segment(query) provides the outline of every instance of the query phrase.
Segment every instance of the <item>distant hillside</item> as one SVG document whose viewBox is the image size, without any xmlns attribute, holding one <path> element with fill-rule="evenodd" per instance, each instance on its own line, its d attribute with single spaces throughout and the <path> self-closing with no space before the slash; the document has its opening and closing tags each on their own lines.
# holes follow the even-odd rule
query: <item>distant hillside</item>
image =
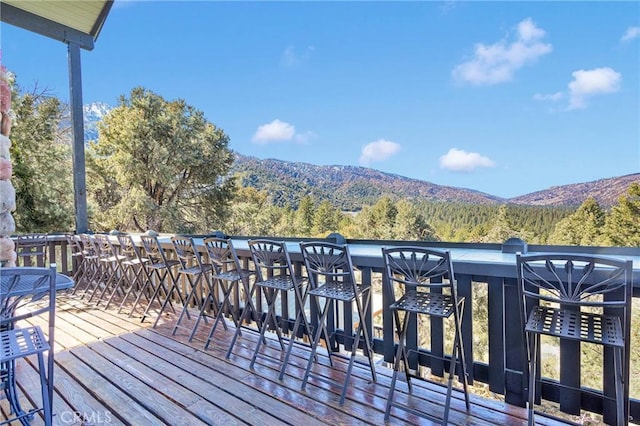
<svg viewBox="0 0 640 426">
<path fill-rule="evenodd" d="M 309 195 L 318 200 L 327 200 L 344 210 L 355 211 L 361 209 L 363 205 L 373 204 L 382 196 L 387 195 L 394 199 L 400 198 L 446 202 L 458 202 L 476 204 L 491 204 L 510 203 L 524 205 L 553 206 L 578 206 L 589 197 L 593 197 L 605 208 L 617 203 L 619 196 L 625 193 L 632 182 L 640 182 L 640 173 L 590 182 L 553 187 L 546 190 L 507 199 L 468 189 L 437 185 L 429 182 L 381 172 L 370 168 L 350 166 L 319 166 L 310 164 L 269 159 L 262 160 L 257 158 L 236 154 L 236 159 L 232 170 L 240 177 L 242 186 L 267 191 L 273 203 L 279 206 L 290 204 L 295 208 L 302 197 Z"/>
<path fill-rule="evenodd" d="M 382 196 L 387 195 L 395 199 L 402 198 L 454 202 L 464 202 L 480 204 L 493 204 L 505 202 L 504 199 L 473 190 L 437 185 L 427 182 L 381 172 L 370 168 L 350 166 L 319 166 L 305 163 L 289 162 L 271 159 L 264 160 L 236 154 L 236 160 L 232 170 L 239 175 L 243 186 L 267 191 L 274 204 L 281 206 L 289 204 L 296 207 L 301 198 L 307 195 L 319 200 L 328 200 L 342 209 L 353 211 L 361 209 L 363 205 L 373 204 Z"/>
<path fill-rule="evenodd" d="M 561 186 L 555 186 L 548 189 L 516 197 L 509 200 L 510 203 L 545 206 L 556 205 L 580 205 L 589 197 L 593 197 L 600 205 L 608 207 L 617 203 L 619 197 L 624 194 L 633 182 L 640 183 L 640 173 L 618 177 L 598 180 L 590 182 L 565 185 Z"/>
</svg>

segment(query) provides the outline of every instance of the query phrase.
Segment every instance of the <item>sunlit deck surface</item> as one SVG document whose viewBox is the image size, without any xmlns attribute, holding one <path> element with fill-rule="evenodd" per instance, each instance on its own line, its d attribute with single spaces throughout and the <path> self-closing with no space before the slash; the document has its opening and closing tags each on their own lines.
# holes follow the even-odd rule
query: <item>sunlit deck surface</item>
<svg viewBox="0 0 640 426">
<path fill-rule="evenodd" d="M 59 295 L 57 316 L 54 424 L 72 424 L 199 425 L 204 424 L 227 425 L 241 424 L 262 425 L 337 425 L 384 424 L 384 409 L 392 370 L 378 364 L 378 384 L 372 384 L 367 371 L 356 366 L 345 405 L 339 406 L 339 388 L 311 379 L 305 393 L 300 389 L 306 358 L 307 348 L 295 348 L 284 381 L 278 381 L 278 361 L 282 355 L 275 339 L 262 351 L 274 358 L 259 357 L 254 370 L 248 369 L 257 334 L 244 331 L 228 361 L 225 356 L 234 329 L 232 324 L 226 332 L 222 326 L 217 327 L 214 343 L 205 351 L 202 340 L 188 341 L 188 331 L 180 330 L 172 337 L 171 331 L 175 316 L 168 314 L 155 329 L 150 326 L 150 319 L 141 325 L 139 317 L 128 318 L 126 314 L 94 307 L 71 295 Z M 525 409 L 471 394 L 472 407 L 466 414 L 462 393 L 455 391 L 449 423 L 461 425 L 517 425 L 525 423 Z M 446 387 L 423 381 L 415 381 L 413 401 L 416 408 L 441 416 Z M 19 387 L 29 396 L 22 401 L 25 408 L 40 400 L 38 377 L 32 360 L 18 364 Z M 430 424 L 434 423 L 392 408 L 390 424 Z M 313 368 L 329 376 L 343 377 L 346 363 L 337 358 L 334 368 L 329 368 L 325 356 Z M 3 395 L 0 399 L 0 418 L 6 417 L 8 407 Z M 396 397 L 407 400 L 406 386 L 400 385 Z M 539 424 L 559 424 L 538 415 Z M 201 325 L 199 329 L 201 340 L 209 328 Z M 33 424 L 43 424 L 38 417 Z"/>
</svg>

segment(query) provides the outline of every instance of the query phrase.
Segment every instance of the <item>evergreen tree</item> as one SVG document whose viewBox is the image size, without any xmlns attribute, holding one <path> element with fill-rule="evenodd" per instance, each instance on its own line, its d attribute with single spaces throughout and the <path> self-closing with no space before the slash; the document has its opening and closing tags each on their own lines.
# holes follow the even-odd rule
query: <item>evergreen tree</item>
<svg viewBox="0 0 640 426">
<path fill-rule="evenodd" d="M 591 197 L 586 200 L 583 203 L 574 214 L 563 219 L 557 223 L 554 231 L 550 238 L 551 243 L 561 245 L 579 245 L 586 246 L 599 244 L 605 221 L 605 213 L 595 199 Z"/>
<path fill-rule="evenodd" d="M 627 194 L 620 197 L 617 205 L 613 207 L 607 218 L 604 233 L 607 240 L 610 245 L 617 246 L 640 247 L 640 183 L 634 183 L 627 189 Z"/>
<path fill-rule="evenodd" d="M 259 231 L 263 227 L 260 223 L 265 221 L 260 218 L 264 215 L 265 209 L 267 205 L 267 197 L 266 193 L 259 191 L 252 187 L 239 187 L 237 189 L 223 228 L 225 233 L 229 235 L 241 235 L 245 236 L 254 235 L 261 235 Z"/>
<path fill-rule="evenodd" d="M 406 200 L 400 200 L 396 205 L 396 209 L 397 213 L 395 218 L 394 229 L 394 239 L 407 240 L 414 240 L 433 241 L 437 240 L 435 232 L 427 222 L 424 216 L 419 212 L 417 208 L 413 203 Z"/>
<path fill-rule="evenodd" d="M 69 143 L 69 128 L 62 126 L 65 115 L 65 107 L 58 99 L 36 88 L 31 92 L 21 92 L 18 86 L 13 84 L 12 111 L 15 116 L 11 133 L 11 154 L 13 169 L 12 183 L 16 191 L 16 210 L 13 214 L 16 224 L 16 229 L 19 233 L 42 232 L 61 232 L 73 229 L 74 211 L 71 151 Z"/>
<path fill-rule="evenodd" d="M 508 207 L 505 205 L 501 205 L 498 210 L 498 212 L 494 219 L 492 226 L 484 237 L 482 242 L 489 243 L 501 243 L 512 237 L 521 238 L 526 241 L 527 239 L 523 232 L 515 230 L 512 225 Z"/>
<path fill-rule="evenodd" d="M 315 212 L 313 220 L 313 235 L 320 237 L 325 236 L 330 233 L 338 231 L 339 217 L 338 213 L 329 201 L 326 200 L 321 202 Z"/>
<path fill-rule="evenodd" d="M 303 197 L 298 206 L 296 217 L 296 229 L 299 233 L 300 236 L 310 236 L 312 231 L 313 224 L 314 218 L 315 203 L 311 197 L 307 195 L 308 196 Z"/>
<path fill-rule="evenodd" d="M 389 197 L 386 196 L 379 199 L 378 202 L 369 208 L 363 210 L 357 217 L 360 226 L 362 226 L 363 238 L 372 239 L 379 239 L 388 240 L 394 238 L 394 226 L 397 213 L 397 209 Z"/>
<path fill-rule="evenodd" d="M 143 231 L 150 229 L 167 232 L 194 233 L 220 228 L 234 188 L 233 179 L 225 179 L 233 161 L 233 154 L 228 148 L 229 139 L 223 130 L 206 120 L 203 113 L 189 105 L 183 100 L 168 101 L 146 89 L 134 88 L 128 98 L 122 96 L 119 105 L 103 119 L 97 143 L 92 143 L 87 157 L 88 183 L 96 207 L 93 219 L 99 229 L 114 228 Z"/>
</svg>

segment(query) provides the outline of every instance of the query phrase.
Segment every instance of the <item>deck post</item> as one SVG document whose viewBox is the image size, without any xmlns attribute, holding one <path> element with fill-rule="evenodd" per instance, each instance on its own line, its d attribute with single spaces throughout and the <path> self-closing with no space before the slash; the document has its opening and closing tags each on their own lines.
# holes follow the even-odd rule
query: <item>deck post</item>
<svg viewBox="0 0 640 426">
<path fill-rule="evenodd" d="M 75 225 L 76 233 L 85 233 L 88 229 L 86 189 L 86 181 L 84 135 L 83 109 L 80 46 L 77 42 L 71 41 L 67 41 L 68 49 L 68 61 L 70 96 L 70 108 L 71 112 L 72 134 L 73 181 L 74 185 L 75 219 Z"/>
</svg>

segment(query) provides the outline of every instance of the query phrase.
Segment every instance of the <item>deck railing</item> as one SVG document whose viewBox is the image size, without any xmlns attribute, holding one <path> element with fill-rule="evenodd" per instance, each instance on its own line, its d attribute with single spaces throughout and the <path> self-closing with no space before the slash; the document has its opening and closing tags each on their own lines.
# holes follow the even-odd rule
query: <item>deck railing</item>
<svg viewBox="0 0 640 426">
<path fill-rule="evenodd" d="M 391 314 L 381 288 L 383 264 L 380 247 L 395 245 L 419 245 L 448 250 L 469 251 L 475 255 L 454 257 L 454 267 L 460 295 L 473 303 L 465 303 L 462 326 L 463 339 L 470 381 L 485 384 L 491 392 L 504 396 L 506 402 L 524 407 L 526 397 L 523 393 L 523 360 L 522 355 L 523 335 L 519 317 L 515 259 L 513 263 L 493 260 L 491 254 L 501 253 L 503 244 L 438 243 L 427 242 L 345 240 L 353 247 L 352 256 L 363 284 L 372 287 L 374 302 L 367 313 L 367 323 L 374 338 L 374 351 L 387 362 L 391 362 L 394 354 L 394 338 L 384 336 L 395 336 Z M 615 417 L 615 404 L 602 396 L 603 392 L 585 388 L 581 393 L 559 387 L 557 378 L 546 378 L 541 389 L 543 399 L 558 402 L 562 411 L 571 414 L 580 414 L 580 409 L 603 414 L 606 422 Z M 447 329 L 439 319 L 430 319 L 428 341 L 425 345 L 418 327 L 414 325 L 407 336 L 410 348 L 416 349 L 418 355 L 411 359 L 413 366 L 429 367 L 434 376 L 443 376 L 446 366 L 443 361 L 435 361 L 427 355 L 444 353 Z M 640 257 L 640 250 L 636 248 L 549 246 L 529 245 L 528 252 L 579 252 L 589 254 L 632 257 L 637 261 Z M 559 377 L 571 383 L 580 383 L 579 346 L 562 344 L 560 352 L 561 359 Z M 65 237 L 49 236 L 49 259 L 56 262 L 61 272 L 71 274 L 74 267 Z M 279 310 L 282 328 L 291 328 L 297 307 L 284 296 Z M 605 351 L 602 361 L 604 374 L 603 386 L 605 395 L 613 395 L 613 376 L 606 373 L 612 371 L 613 357 Z M 355 325 L 345 318 L 351 318 L 350 311 L 336 314 L 335 328 L 349 334 Z M 242 262 L 250 267 L 250 255 L 246 247 L 246 236 L 233 239 Z M 636 310 L 640 305 L 640 267 L 634 263 L 634 303 Z M 629 413 L 632 419 L 640 419 L 640 395 L 631 395 Z M 632 382 L 640 377 L 640 360 L 636 359 L 631 362 L 630 377 Z M 291 256 L 296 268 L 302 272 L 303 268 L 300 253 L 292 250 Z M 242 293 L 233 294 L 235 308 L 240 309 Z M 633 332 L 631 348 L 640 345 L 638 332 Z M 304 239 L 277 238 L 288 241 L 293 248 Z M 259 293 L 255 297 L 258 311 L 265 306 Z M 166 242 L 165 248 L 171 252 L 172 247 L 168 239 L 162 240 Z M 632 324 L 632 330 L 640 329 L 637 321 Z"/>
</svg>

